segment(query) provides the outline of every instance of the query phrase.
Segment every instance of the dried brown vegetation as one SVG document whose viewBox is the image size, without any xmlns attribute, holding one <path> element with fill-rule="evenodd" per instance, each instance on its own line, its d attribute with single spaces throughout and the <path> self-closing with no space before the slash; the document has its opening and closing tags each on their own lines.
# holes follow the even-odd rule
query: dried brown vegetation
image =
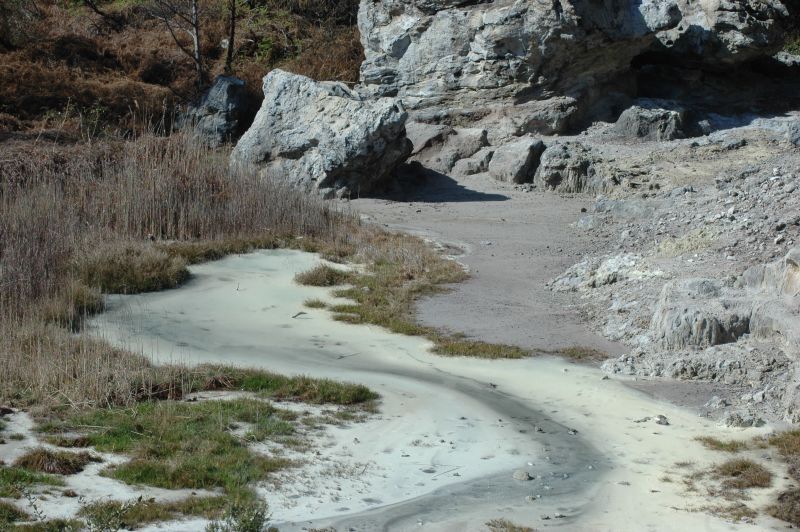
<svg viewBox="0 0 800 532">
<path fill-rule="evenodd" d="M 795 482 L 800 482 L 800 430 L 791 430 L 774 434 L 767 439 L 766 443 L 775 448 L 787 463 L 790 475 Z M 792 487 L 779 494 L 773 505 L 768 508 L 768 513 L 774 517 L 788 522 L 795 526 L 800 526 L 800 489 Z"/>
<path fill-rule="evenodd" d="M 163 25 L 141 1 L 98 0 L 96 4 L 106 16 L 101 16 L 81 2 L 14 0 L 0 9 L 0 133 L 68 126 L 98 131 L 109 125 L 127 130 L 145 123 L 168 123 L 177 106 L 197 98 L 193 60 L 180 51 Z M 237 16 L 238 36 L 233 51 L 233 73 L 246 80 L 254 108 L 261 98 L 261 78 L 276 66 L 318 79 L 331 79 L 356 82 L 363 54 L 355 25 L 358 2 L 354 0 L 257 0 L 240 5 Z M 227 24 L 226 0 L 201 0 L 201 49 L 209 81 L 224 70 L 226 52 L 221 43 L 226 36 Z"/>
<path fill-rule="evenodd" d="M 86 452 L 79 453 L 62 451 L 54 451 L 44 448 L 38 448 L 29 451 L 20 457 L 15 461 L 15 466 L 29 470 L 48 474 L 71 475 L 81 472 L 89 463 L 99 461 L 99 459 Z"/>
<path fill-rule="evenodd" d="M 715 467 L 714 471 L 719 477 L 723 479 L 722 485 L 726 488 L 740 489 L 759 488 L 765 488 L 771 486 L 772 482 L 772 473 L 761 465 L 749 459 L 731 459 Z"/>
<path fill-rule="evenodd" d="M 103 308 L 99 291 L 136 292 L 173 286 L 186 277 L 185 264 L 250 248 L 296 245 L 313 246 L 315 241 L 335 242 L 347 238 L 357 221 L 312 197 L 246 173 L 230 175 L 225 155 L 211 152 L 190 138 L 179 135 L 165 138 L 149 134 L 133 141 L 62 147 L 52 144 L 4 145 L 0 158 L 8 157 L 15 164 L 0 166 L 0 396 L 19 403 L 67 404 L 73 406 L 125 404 L 148 397 L 173 397 L 184 387 L 185 368 L 151 366 L 144 358 L 111 348 L 101 341 L 69 333 L 79 327 L 82 317 Z"/>
</svg>

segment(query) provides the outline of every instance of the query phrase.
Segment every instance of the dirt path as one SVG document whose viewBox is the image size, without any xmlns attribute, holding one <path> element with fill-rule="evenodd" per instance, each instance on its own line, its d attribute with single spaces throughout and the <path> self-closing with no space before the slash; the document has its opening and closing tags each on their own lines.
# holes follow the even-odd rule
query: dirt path
<svg viewBox="0 0 800 532">
<path fill-rule="evenodd" d="M 590 237 L 573 226 L 583 209 L 590 206 L 592 198 L 588 196 L 561 197 L 557 195 L 517 190 L 510 184 L 496 182 L 485 175 L 455 179 L 439 174 L 425 184 L 407 188 L 409 192 L 386 199 L 360 199 L 352 201 L 352 206 L 369 220 L 387 227 L 416 234 L 464 250 L 458 260 L 470 268 L 472 276 L 467 282 L 457 285 L 452 292 L 422 301 L 419 306 L 419 319 L 426 324 L 458 331 L 488 342 L 508 343 L 534 349 L 548 350 L 576 346 L 587 346 L 613 354 L 624 353 L 625 347 L 593 333 L 581 322 L 570 296 L 552 292 L 544 285 L 582 258 L 607 244 Z"/>
</svg>

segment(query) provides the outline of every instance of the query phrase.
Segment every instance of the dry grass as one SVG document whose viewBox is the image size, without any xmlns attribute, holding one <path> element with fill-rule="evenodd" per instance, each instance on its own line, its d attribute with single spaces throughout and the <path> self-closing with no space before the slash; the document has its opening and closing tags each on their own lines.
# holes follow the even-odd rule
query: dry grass
<svg viewBox="0 0 800 532">
<path fill-rule="evenodd" d="M 800 430 L 791 430 L 774 434 L 764 441 L 757 441 L 756 445 L 764 443 L 776 449 L 786 462 L 790 476 L 796 481 L 800 481 Z M 790 523 L 795 526 L 800 526 L 800 489 L 794 487 L 780 493 L 774 502 L 766 511 L 771 515 L 777 518 Z"/>
<path fill-rule="evenodd" d="M 744 450 L 748 448 L 747 443 L 741 441 L 733 440 L 724 441 L 710 436 L 705 436 L 701 437 L 696 437 L 695 440 L 701 443 L 706 448 L 711 450 L 735 453 Z"/>
<path fill-rule="evenodd" d="M 573 346 L 546 352 L 550 354 L 578 362 L 597 362 L 605 360 L 610 357 L 608 354 L 600 350 L 594 348 L 583 346 Z"/>
<path fill-rule="evenodd" d="M 530 527 L 517 525 L 506 519 L 503 518 L 499 519 L 494 519 L 487 522 L 486 525 L 490 532 L 535 532 L 535 529 Z"/>
<path fill-rule="evenodd" d="M 0 501 L 0 527 L 3 527 L 15 522 L 31 519 L 29 515 L 10 503 L 2 501 Z"/>
<path fill-rule="evenodd" d="M 130 503 L 124 503 L 117 501 L 108 501 L 96 502 L 84 505 L 78 514 L 91 522 L 108 522 L 113 521 L 115 528 L 130 530 L 149 523 L 168 521 L 187 516 L 198 516 L 211 519 L 220 517 L 225 509 L 230 503 L 227 497 L 222 496 L 206 497 L 191 497 L 186 499 L 172 502 L 157 502 L 153 500 L 137 500 Z"/>
<path fill-rule="evenodd" d="M 328 307 L 327 303 L 319 299 L 308 299 L 303 303 L 305 307 L 315 309 L 324 309 Z"/>
<path fill-rule="evenodd" d="M 800 489 L 794 488 L 780 493 L 774 504 L 770 506 L 767 510 L 769 514 L 776 518 L 790 523 L 795 526 L 800 526 Z"/>
<path fill-rule="evenodd" d="M 62 125 L 91 136 L 108 127 L 130 130 L 146 122 L 159 122 L 168 127 L 177 106 L 197 97 L 192 60 L 179 50 L 162 24 L 153 18 L 141 2 L 113 1 L 98 4 L 117 21 L 110 23 L 93 13 L 81 2 L 70 2 L 15 0 L 0 9 L 0 109 L 8 118 L 0 121 L 0 130 L 48 129 Z M 238 25 L 233 68 L 236 74 L 246 80 L 252 115 L 261 99 L 261 78 L 275 66 L 320 79 L 333 79 L 351 82 L 357 81 L 363 55 L 356 27 L 357 0 L 332 1 L 328 0 L 264 0 L 253 4 L 243 3 L 238 7 Z M 226 36 L 226 0 L 207 0 L 201 3 L 201 48 L 208 74 L 206 82 L 223 72 L 226 53 L 220 43 Z"/>
<path fill-rule="evenodd" d="M 358 82 L 360 66 L 364 59 L 364 54 L 360 39 L 360 34 L 357 27 L 321 27 L 315 31 L 297 55 L 279 65 L 282 69 L 319 80 L 334 80 L 352 84 Z"/>
<path fill-rule="evenodd" d="M 728 505 L 723 505 L 711 506 L 703 508 L 707 512 L 733 522 L 750 522 L 757 517 L 758 513 L 754 510 L 743 503 L 739 502 L 735 502 Z"/>
<path fill-rule="evenodd" d="M 717 237 L 714 233 L 706 229 L 698 229 L 679 237 L 671 237 L 667 238 L 657 245 L 656 252 L 657 256 L 671 258 L 680 256 L 689 253 L 697 252 L 708 248 L 716 241 Z"/>
<path fill-rule="evenodd" d="M 175 287 L 189 277 L 186 260 L 181 257 L 171 255 L 147 242 L 135 241 L 121 241 L 95 246 L 80 255 L 75 264 L 76 273 L 85 286 L 97 287 L 106 293 L 137 293 L 162 290 Z"/>
<path fill-rule="evenodd" d="M 444 258 L 431 247 L 418 238 L 400 234 L 392 234 L 373 229 L 361 227 L 352 243 L 352 248 L 340 247 L 334 252 L 366 267 L 364 272 L 344 272 L 324 265 L 299 275 L 298 281 L 319 286 L 328 286 L 346 283 L 351 287 L 337 290 L 333 293 L 352 302 L 330 306 L 335 319 L 348 323 L 377 325 L 399 334 L 427 337 L 434 343 L 434 352 L 447 356 L 464 356 L 486 358 L 521 358 L 529 355 L 528 351 L 515 346 L 489 343 L 469 339 L 460 334 L 451 334 L 421 325 L 415 319 L 415 303 L 420 298 L 446 290 L 446 285 L 462 281 L 467 275 L 458 263 Z"/>
<path fill-rule="evenodd" d="M 211 152 L 193 139 L 179 135 L 164 139 L 149 134 L 135 141 L 62 148 L 53 145 L 5 146 L 15 164 L 0 166 L 0 398 L 22 404 L 68 405 L 75 407 L 129 404 L 148 397 L 179 397 L 186 384 L 186 368 L 152 366 L 142 357 L 117 350 L 100 341 L 74 334 L 84 317 L 103 308 L 99 291 L 136 292 L 173 286 L 186 278 L 186 264 L 260 246 L 310 246 L 325 240 L 333 250 L 350 244 L 338 244 L 358 224 L 352 217 L 302 193 L 243 172 L 231 175 L 224 154 Z"/>
<path fill-rule="evenodd" d="M 321 264 L 305 272 L 300 273 L 295 276 L 295 281 L 300 284 L 309 286 L 324 287 L 329 287 L 347 284 L 353 276 L 350 272 L 334 268 Z"/>
<path fill-rule="evenodd" d="M 717 476 L 723 479 L 722 485 L 726 488 L 739 489 L 762 488 L 770 487 L 772 483 L 772 473 L 761 465 L 749 459 L 731 459 L 715 467 L 714 472 Z"/>
<path fill-rule="evenodd" d="M 71 475 L 81 472 L 89 463 L 99 461 L 99 459 L 86 452 L 77 453 L 62 451 L 54 451 L 44 448 L 38 448 L 29 451 L 20 457 L 15 461 L 15 466 L 29 470 L 48 474 Z"/>
<path fill-rule="evenodd" d="M 772 447 L 776 448 L 781 455 L 786 458 L 793 458 L 800 457 L 800 430 L 792 430 L 783 432 L 777 433 L 769 437 L 768 442 Z"/>
</svg>

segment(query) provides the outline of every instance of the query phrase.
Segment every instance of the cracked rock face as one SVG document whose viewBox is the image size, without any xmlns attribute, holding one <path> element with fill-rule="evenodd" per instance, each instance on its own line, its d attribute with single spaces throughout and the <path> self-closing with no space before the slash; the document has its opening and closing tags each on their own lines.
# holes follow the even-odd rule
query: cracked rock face
<svg viewBox="0 0 800 532">
<path fill-rule="evenodd" d="M 626 92 L 626 79 L 633 57 L 649 51 L 713 65 L 743 62 L 757 56 L 774 53 L 782 46 L 783 25 L 791 15 L 779 0 L 753 1 L 724 1 L 646 0 L 639 2 L 620 0 L 556 0 L 552 2 L 525 0 L 362 0 L 359 12 L 359 26 L 366 57 L 361 70 L 362 84 L 375 95 L 399 95 L 411 109 L 457 104 L 462 107 L 511 98 L 517 106 L 558 95 L 584 100 L 609 99 L 609 88 Z M 567 122 L 575 106 L 562 106 L 561 116 L 544 119 L 550 123 Z"/>
<path fill-rule="evenodd" d="M 276 69 L 264 77 L 263 86 L 265 98 L 252 126 L 240 139 L 231 155 L 231 164 L 255 165 L 263 175 L 285 180 L 305 190 L 319 190 L 323 196 L 342 196 L 375 190 L 391 177 L 394 169 L 410 155 L 412 146 L 405 133 L 407 114 L 400 103 L 387 98 L 365 101 L 342 84 L 319 82 Z"/>
</svg>

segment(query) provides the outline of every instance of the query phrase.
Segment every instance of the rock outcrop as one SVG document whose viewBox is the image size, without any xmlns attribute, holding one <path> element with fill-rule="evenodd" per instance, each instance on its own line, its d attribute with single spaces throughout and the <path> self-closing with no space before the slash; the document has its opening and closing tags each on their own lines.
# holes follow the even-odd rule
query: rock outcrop
<svg viewBox="0 0 800 532">
<path fill-rule="evenodd" d="M 534 175 L 540 163 L 540 159 L 545 147 L 542 141 L 527 137 L 520 139 L 502 146 L 495 151 L 488 165 L 488 173 L 497 180 L 518 183 L 528 183 L 533 181 Z"/>
<path fill-rule="evenodd" d="M 676 281 L 671 281 L 665 284 L 651 320 L 654 341 L 663 349 L 676 350 L 691 346 L 698 347 L 705 347 L 733 342 L 750 332 L 750 319 L 752 311 L 746 303 L 723 297 L 726 288 L 723 282 L 709 279 L 683 279 Z"/>
<path fill-rule="evenodd" d="M 548 146 L 541 156 L 541 160 L 533 181 L 536 186 L 542 189 L 570 193 L 581 192 L 587 190 L 598 190 L 600 186 L 593 167 L 594 160 L 589 149 L 577 142 L 566 142 Z"/>
<path fill-rule="evenodd" d="M 215 147 L 239 138 L 249 124 L 250 111 L 253 106 L 247 97 L 245 89 L 245 82 L 238 78 L 230 76 L 218 76 L 211 87 L 198 105 L 189 109 L 183 119 L 185 125 L 193 128 L 195 132 L 203 138 L 211 145 Z"/>
<path fill-rule="evenodd" d="M 415 145 L 415 159 L 425 167 L 436 172 L 447 174 L 451 172 L 458 161 L 469 158 L 488 145 L 487 130 L 478 128 L 451 128 L 444 125 L 445 129 L 439 134 L 426 138 L 421 150 L 417 150 Z M 417 138 L 420 131 L 420 125 L 413 127 Z M 435 131 L 431 129 L 437 126 L 427 126 L 428 136 Z"/>
<path fill-rule="evenodd" d="M 651 55 L 660 57 L 659 62 L 676 60 L 688 65 L 729 65 L 776 53 L 782 46 L 784 27 L 793 15 L 780 0 L 753 2 L 684 2 L 676 0 L 629 2 L 558 0 L 554 3 L 525 0 L 363 0 L 360 5 L 359 26 L 366 57 L 360 73 L 364 87 L 375 95 L 400 96 L 411 109 L 436 108 L 439 120 L 480 122 L 488 117 L 502 124 L 508 134 L 561 132 L 589 115 L 618 114 L 636 87 L 631 65 Z M 509 112 L 507 102 L 513 102 L 514 110 Z"/>
<path fill-rule="evenodd" d="M 685 137 L 684 127 L 685 117 L 685 111 L 681 108 L 676 109 L 666 108 L 665 103 L 649 100 L 640 102 L 622 112 L 615 124 L 614 132 L 621 137 L 655 141 L 667 141 Z"/>
<path fill-rule="evenodd" d="M 232 165 L 255 165 L 264 176 L 285 180 L 306 190 L 318 190 L 326 197 L 345 196 L 373 191 L 391 178 L 393 171 L 411 154 L 412 146 L 405 133 L 407 114 L 400 102 L 389 98 L 365 100 L 342 84 L 330 82 L 316 82 L 308 78 L 276 69 L 270 72 L 263 80 L 264 100 L 251 127 L 240 139 L 231 155 Z"/>
</svg>

